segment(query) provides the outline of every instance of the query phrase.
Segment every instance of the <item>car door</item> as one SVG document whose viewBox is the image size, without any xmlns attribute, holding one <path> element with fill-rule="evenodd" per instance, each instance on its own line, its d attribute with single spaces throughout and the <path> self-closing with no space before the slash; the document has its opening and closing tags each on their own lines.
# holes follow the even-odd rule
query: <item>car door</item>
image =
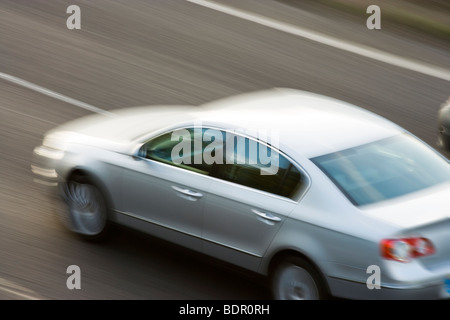
<svg viewBox="0 0 450 320">
<path fill-rule="evenodd" d="M 215 181 L 211 184 L 209 195 L 205 205 L 203 240 L 204 238 L 203 249 L 205 253 L 228 261 L 246 268 L 255 270 L 258 266 L 261 259 L 281 225 L 297 204 L 294 199 L 301 189 L 304 183 L 302 174 L 287 158 L 260 142 L 256 142 L 251 139 L 233 135 L 224 139 L 228 143 L 233 142 L 233 146 L 226 146 L 224 164 L 216 165 L 214 169 Z M 271 159 L 277 159 L 277 170 L 271 174 L 263 174 L 262 169 L 268 167 L 260 162 L 259 157 L 252 156 L 252 149 L 259 153 L 262 148 L 267 148 L 271 154 Z M 240 147 L 234 141 L 240 140 L 244 142 Z M 251 147 L 252 143 L 257 145 L 256 149 Z M 234 150 L 230 160 L 230 150 Z M 252 158 L 258 158 L 258 161 L 251 161 Z"/>
<path fill-rule="evenodd" d="M 200 163 L 196 164 L 189 160 L 194 154 L 194 148 L 187 147 L 181 150 L 180 145 L 188 146 L 194 143 L 193 129 L 181 129 L 163 134 L 153 138 L 142 146 L 138 157 L 130 158 L 123 179 L 123 196 L 124 208 L 122 213 L 137 219 L 140 224 L 139 228 L 154 235 L 199 251 L 201 244 L 201 230 L 204 204 L 211 180 L 208 176 L 208 166 L 204 166 Z"/>
</svg>

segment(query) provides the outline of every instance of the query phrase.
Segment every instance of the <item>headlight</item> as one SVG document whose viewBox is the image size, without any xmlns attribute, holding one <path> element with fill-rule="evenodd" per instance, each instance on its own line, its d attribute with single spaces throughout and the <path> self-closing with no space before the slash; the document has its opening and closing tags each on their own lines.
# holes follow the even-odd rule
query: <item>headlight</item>
<svg viewBox="0 0 450 320">
<path fill-rule="evenodd" d="M 64 151 L 50 148 L 44 145 L 37 147 L 34 149 L 34 153 L 37 155 L 47 158 L 51 159 L 56 160 L 62 159 L 64 156 Z"/>
<path fill-rule="evenodd" d="M 43 143 L 42 145 L 47 148 L 57 150 L 64 151 L 67 149 L 68 145 L 73 138 L 74 134 L 73 132 L 58 131 L 56 132 L 50 133 L 44 137 Z"/>
<path fill-rule="evenodd" d="M 74 138 L 72 132 L 62 131 L 54 131 L 47 134 L 44 138 L 41 146 L 35 147 L 33 151 L 33 157 L 31 166 L 31 170 L 36 177 L 33 181 L 50 186 L 58 186 L 58 175 L 56 167 L 58 167 L 58 162 L 64 158 L 66 149 L 67 149 L 70 143 Z"/>
<path fill-rule="evenodd" d="M 44 137 L 42 145 L 34 149 L 35 154 L 43 157 L 51 159 L 56 160 L 62 159 L 64 156 L 64 152 L 67 148 L 69 143 L 72 141 L 74 134 L 73 132 L 60 131 L 56 131 L 48 134 Z"/>
</svg>

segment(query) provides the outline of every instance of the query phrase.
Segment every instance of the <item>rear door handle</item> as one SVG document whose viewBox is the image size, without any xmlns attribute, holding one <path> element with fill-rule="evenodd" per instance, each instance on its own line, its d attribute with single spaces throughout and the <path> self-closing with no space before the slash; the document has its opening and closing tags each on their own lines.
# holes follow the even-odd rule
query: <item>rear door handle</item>
<svg viewBox="0 0 450 320">
<path fill-rule="evenodd" d="M 172 190 L 173 189 L 178 192 L 188 196 L 191 197 L 197 198 L 201 198 L 203 195 L 203 194 L 198 192 L 176 186 L 172 186 Z"/>
<path fill-rule="evenodd" d="M 272 221 L 277 222 L 281 221 L 281 218 L 278 217 L 273 215 L 274 214 L 263 212 L 261 211 L 256 209 L 252 209 L 252 212 L 258 216 L 264 219 Z"/>
</svg>

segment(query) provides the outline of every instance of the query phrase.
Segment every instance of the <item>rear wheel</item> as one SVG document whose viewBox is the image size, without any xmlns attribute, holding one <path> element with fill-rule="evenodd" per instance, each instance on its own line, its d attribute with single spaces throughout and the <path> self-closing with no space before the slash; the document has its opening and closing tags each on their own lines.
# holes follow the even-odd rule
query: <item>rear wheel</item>
<svg viewBox="0 0 450 320">
<path fill-rule="evenodd" d="M 77 176 L 71 178 L 67 183 L 65 191 L 65 196 L 68 209 L 68 218 L 70 222 L 70 226 L 72 230 L 79 234 L 84 238 L 90 240 L 97 240 L 104 237 L 107 231 L 108 219 L 108 208 L 107 203 L 99 188 L 86 176 Z"/>
<path fill-rule="evenodd" d="M 326 291 L 321 276 L 311 264 L 303 258 L 297 257 L 291 257 L 282 261 L 275 270 L 272 279 L 272 287 L 274 298 L 278 300 L 315 300 L 324 299 L 326 295 Z"/>
</svg>

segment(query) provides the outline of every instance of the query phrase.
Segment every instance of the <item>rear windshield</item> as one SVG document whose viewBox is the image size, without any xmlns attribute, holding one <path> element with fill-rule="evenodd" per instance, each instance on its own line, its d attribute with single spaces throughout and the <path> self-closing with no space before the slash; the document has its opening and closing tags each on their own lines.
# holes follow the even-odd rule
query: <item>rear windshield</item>
<svg viewBox="0 0 450 320">
<path fill-rule="evenodd" d="M 419 140 L 408 134 L 403 134 L 396 136 L 337 152 L 317 157 L 311 159 L 341 190 L 349 199 L 354 204 L 358 206 L 370 204 L 415 192 L 445 182 L 450 182 L 450 165 L 447 160 Z"/>
</svg>

